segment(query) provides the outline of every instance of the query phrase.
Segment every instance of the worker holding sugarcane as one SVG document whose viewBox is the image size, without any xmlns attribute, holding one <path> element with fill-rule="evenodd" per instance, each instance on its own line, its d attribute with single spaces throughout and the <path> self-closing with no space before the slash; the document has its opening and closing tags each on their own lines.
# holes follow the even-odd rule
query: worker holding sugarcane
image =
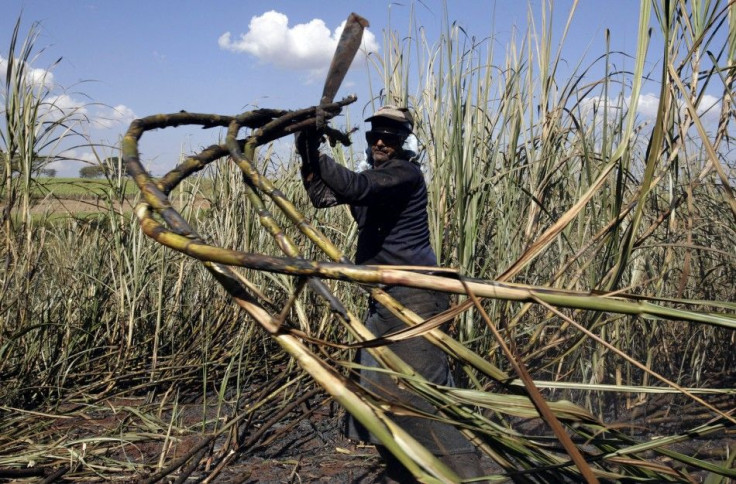
<svg viewBox="0 0 736 484">
<path fill-rule="evenodd" d="M 359 172 L 350 170 L 319 151 L 322 136 L 315 128 L 302 131 L 296 138 L 297 150 L 302 159 L 301 175 L 312 204 L 319 209 L 348 203 L 359 230 L 355 260 L 357 264 L 388 265 L 437 266 L 437 258 L 430 244 L 427 210 L 427 189 L 419 163 L 403 147 L 413 131 L 414 121 L 408 109 L 385 105 L 365 121 L 372 123 L 366 134 L 369 169 Z M 392 418 L 418 441 L 455 471 L 460 477 L 476 477 L 482 475 L 478 456 L 473 445 L 453 426 L 432 419 L 394 414 Z M 447 357 L 443 351 L 421 336 L 389 344 L 389 348 L 430 382 L 440 385 L 453 385 Z M 360 370 L 360 385 L 395 405 L 418 409 L 431 414 L 437 412 L 430 403 L 408 390 L 398 386 L 391 376 L 382 371 Z M 423 318 L 429 318 L 447 309 L 450 303 L 446 293 L 393 285 L 384 289 L 397 301 Z M 347 434 L 350 439 L 375 443 L 387 464 L 386 482 L 412 482 L 413 476 L 354 419 L 348 417 Z M 403 322 L 371 297 L 365 319 L 366 327 L 378 338 L 407 327 Z M 378 364 L 367 350 L 359 350 L 357 358 L 362 368 L 379 368 Z"/>
</svg>

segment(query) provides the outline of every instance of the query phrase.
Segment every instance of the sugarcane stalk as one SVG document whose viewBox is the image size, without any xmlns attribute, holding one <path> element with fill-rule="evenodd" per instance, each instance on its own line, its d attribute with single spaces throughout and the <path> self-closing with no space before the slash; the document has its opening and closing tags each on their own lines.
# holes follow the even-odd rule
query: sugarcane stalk
<svg viewBox="0 0 736 484">
<path fill-rule="evenodd" d="M 263 110 L 234 117 L 224 117 L 184 113 L 148 117 L 133 123 L 123 142 L 123 157 L 146 200 L 134 209 L 145 234 L 162 244 L 201 260 L 231 294 L 265 330 L 276 338 L 284 336 L 300 339 L 283 327 L 281 318 L 266 317 L 263 310 L 254 309 L 254 301 L 242 285 L 244 279 L 228 267 L 237 266 L 310 278 L 318 292 L 329 299 L 331 293 L 322 294 L 318 288 L 326 288 L 317 277 L 368 284 L 402 285 L 461 294 L 473 293 L 480 297 L 486 297 L 599 311 L 609 311 L 664 319 L 697 321 L 734 328 L 736 320 L 729 314 L 705 314 L 668 308 L 652 303 L 602 295 L 480 280 L 460 280 L 460 276 L 448 277 L 424 274 L 403 268 L 352 265 L 336 247 L 303 216 L 279 190 L 252 166 L 256 148 L 261 144 L 314 124 L 314 108 L 294 112 Z M 268 230 L 287 257 L 274 257 L 214 247 L 203 241 L 172 207 L 167 194 L 185 178 L 229 153 L 247 177 L 246 195 L 254 206 L 262 225 Z M 205 126 L 229 126 L 225 145 L 213 146 L 190 158 L 156 182 L 140 166 L 137 149 L 138 140 L 145 130 L 190 123 Z M 258 192 L 266 193 L 295 226 L 336 262 L 321 262 L 300 259 L 298 248 L 285 234 L 265 207 Z M 412 369 L 385 347 L 368 348 L 380 362 L 420 394 L 437 405 L 448 405 L 441 392 L 414 373 Z M 507 375 L 436 328 L 421 334 L 452 355 L 461 358 L 498 381 L 509 382 Z M 566 465 L 564 460 L 546 452 L 534 454 L 523 446 L 500 433 L 485 436 L 514 454 L 516 459 L 528 466 L 542 465 L 556 468 Z M 373 287 L 370 294 L 411 326 L 422 323 L 422 319 L 404 307 L 379 288 Z M 463 430 L 469 438 L 510 472 L 514 472 L 514 464 L 472 432 Z M 362 341 L 375 339 L 355 316 L 337 312 L 352 334 Z M 453 403 L 444 409 L 462 420 L 480 422 L 484 418 Z M 253 134 L 244 140 L 237 140 L 238 131 L 244 127 L 254 129 Z M 419 477 L 422 472 L 406 454 L 407 466 Z M 162 217 L 168 228 L 153 217 L 154 211 Z M 593 475 L 604 477 L 609 475 L 595 468 Z M 288 352 L 294 356 L 300 354 L 289 345 Z M 483 428 L 494 428 L 490 422 L 484 422 Z M 222 283 L 227 280 L 240 281 L 236 284 Z M 333 308 L 342 306 L 331 302 Z"/>
<path fill-rule="evenodd" d="M 369 284 L 402 285 L 465 295 L 464 283 L 477 296 L 481 297 L 513 301 L 532 302 L 540 300 L 559 307 L 611 312 L 676 321 L 689 321 L 736 329 L 736 316 L 724 313 L 703 313 L 667 307 L 644 301 L 635 301 L 586 292 L 552 289 L 543 287 L 478 280 L 461 281 L 439 276 L 373 266 L 359 266 L 284 257 L 267 256 L 211 246 L 169 231 L 160 224 L 146 215 L 147 205 L 143 204 L 135 208 L 145 234 L 158 242 L 195 258 L 258 270 L 302 276 L 315 276 L 330 279 Z"/>
</svg>

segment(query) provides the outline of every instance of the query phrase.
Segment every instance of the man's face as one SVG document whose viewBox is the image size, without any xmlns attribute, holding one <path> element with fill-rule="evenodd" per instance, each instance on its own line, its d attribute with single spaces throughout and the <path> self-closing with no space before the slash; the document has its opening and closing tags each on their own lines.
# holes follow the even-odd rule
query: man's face
<svg viewBox="0 0 736 484">
<path fill-rule="evenodd" d="M 381 133 L 371 131 L 367 133 L 367 138 L 370 145 L 371 154 L 374 162 L 374 166 L 378 166 L 383 163 L 396 157 L 400 152 L 403 141 L 403 137 L 397 134 Z"/>
</svg>

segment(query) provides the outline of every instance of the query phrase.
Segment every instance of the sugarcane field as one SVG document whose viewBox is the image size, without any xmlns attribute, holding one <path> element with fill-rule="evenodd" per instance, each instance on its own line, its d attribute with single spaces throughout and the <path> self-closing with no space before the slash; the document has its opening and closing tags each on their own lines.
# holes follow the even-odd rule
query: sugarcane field
<svg viewBox="0 0 736 484">
<path fill-rule="evenodd" d="M 277 2 L 273 7 L 245 2 L 63 2 L 19 0 L 0 19 L 0 214 L 0 482 L 17 483 L 578 483 L 731 483 L 736 477 L 736 0 L 698 0 L 471 2 Z"/>
</svg>

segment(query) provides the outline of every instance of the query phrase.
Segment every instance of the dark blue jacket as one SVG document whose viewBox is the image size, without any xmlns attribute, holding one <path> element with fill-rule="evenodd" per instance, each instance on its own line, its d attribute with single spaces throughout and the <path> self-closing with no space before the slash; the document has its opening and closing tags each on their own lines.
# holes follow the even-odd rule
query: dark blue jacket
<svg viewBox="0 0 736 484">
<path fill-rule="evenodd" d="M 436 257 L 430 245 L 427 211 L 427 191 L 423 175 L 418 164 L 402 159 L 393 159 L 385 162 L 379 166 L 359 173 L 354 172 L 338 164 L 327 155 L 311 156 L 304 150 L 300 150 L 303 159 L 302 172 L 305 187 L 313 205 L 318 208 L 328 207 L 348 203 L 359 228 L 358 244 L 355 259 L 356 264 L 436 266 Z"/>
</svg>

